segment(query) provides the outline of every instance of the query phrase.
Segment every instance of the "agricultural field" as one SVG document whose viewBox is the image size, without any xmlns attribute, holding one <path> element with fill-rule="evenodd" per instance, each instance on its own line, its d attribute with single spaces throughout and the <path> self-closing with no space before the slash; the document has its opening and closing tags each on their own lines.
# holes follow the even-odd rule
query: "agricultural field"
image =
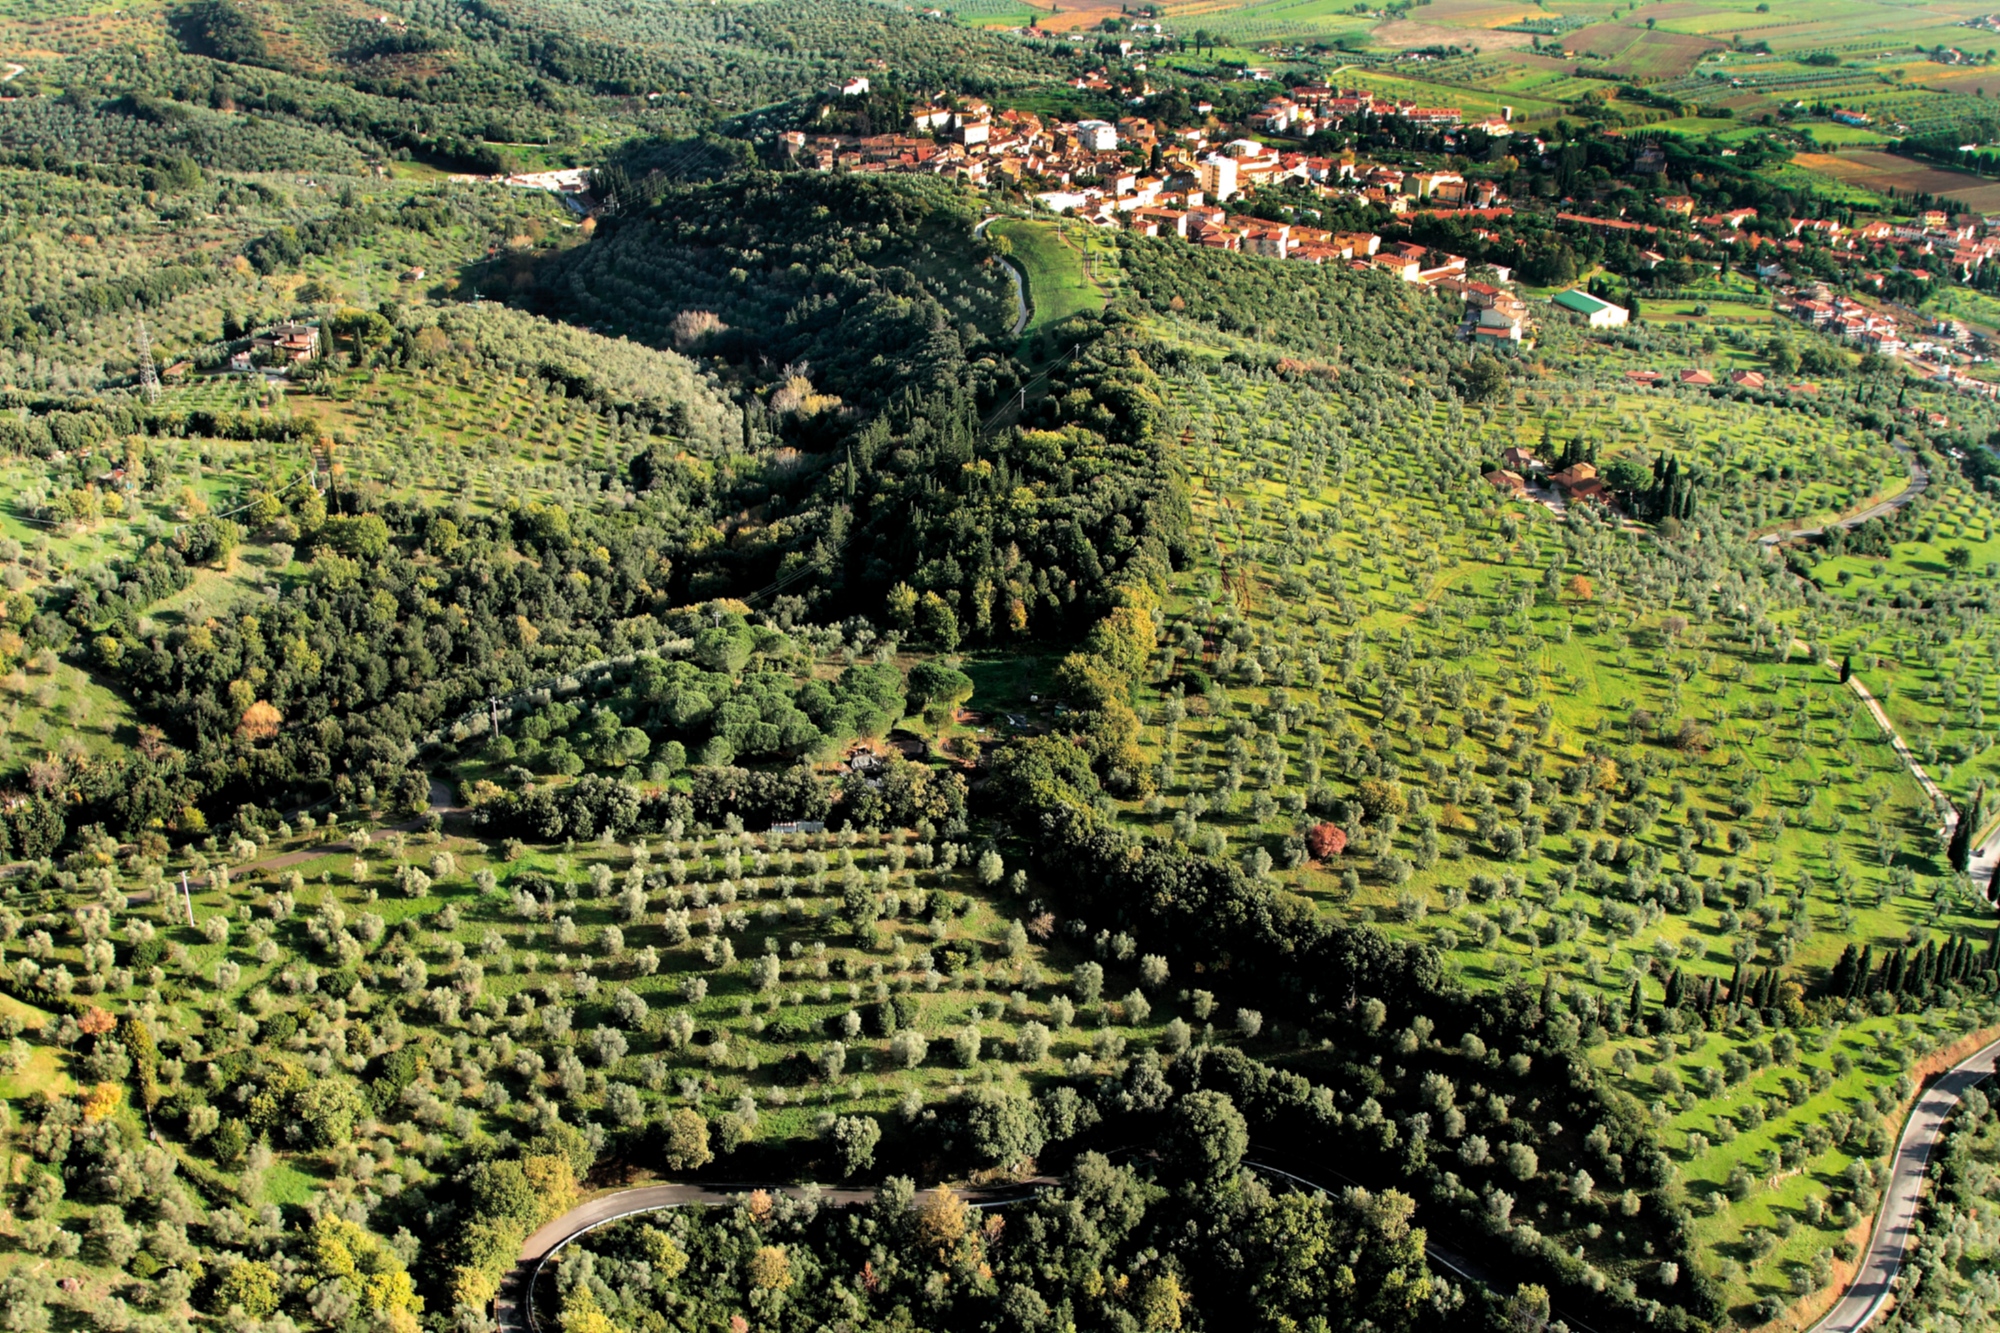
<svg viewBox="0 0 2000 1333">
<path fill-rule="evenodd" d="M 804 1150 L 838 1178 L 871 1155 L 823 1129 L 832 1116 L 914 1127 L 922 1107 L 953 1090 L 1032 1086 L 1156 1049 L 1171 1055 L 1195 1043 L 1241 1041 L 1258 1026 L 1132 953 L 1128 939 L 1057 936 L 1028 908 L 1023 881 L 988 852 L 968 863 L 935 832 L 667 835 L 531 847 L 445 833 L 311 826 L 259 845 L 246 839 L 193 860 L 192 901 L 179 894 L 177 864 L 143 872 L 139 907 L 118 920 L 9 910 L 8 924 L 26 948 L 18 968 L 91 1005 L 142 1006 L 161 1035 L 155 1122 L 183 1172 L 213 1196 L 293 1208 L 310 1196 L 393 1210 L 400 1191 L 423 1192 L 445 1147 L 531 1129 L 548 1105 L 630 1126 L 678 1107 L 719 1113 L 698 1154 L 744 1163 Z M 128 1048 L 100 1039 L 82 1056 L 76 1024 L 11 1003 L 0 1024 L 18 1039 L 2 1085 L 60 1093 L 69 1068 L 89 1080 L 115 1079 Z M 249 1072 L 300 1099 L 301 1077 L 341 1070 L 358 1077 L 366 1095 L 320 1104 L 288 1128 L 209 1091 Z M 397 1103 L 413 1110 L 404 1132 L 349 1141 L 346 1131 Z M 61 1201 L 37 1216 L 80 1226 L 103 1210 Z M 141 1110 L 114 1098 L 109 1120 L 136 1127 Z M 422 1030 L 422 1045 L 388 1049 Z"/>
<path fill-rule="evenodd" d="M 1482 54 L 1527 47 L 1534 41 L 1532 34 L 1486 28 L 1470 31 L 1464 28 L 1414 20 L 1391 20 L 1370 30 L 1368 41 L 1370 48 L 1395 51 L 1440 47 L 1476 45 Z"/>
<path fill-rule="evenodd" d="M 1957 94 L 1978 97 L 2000 96 L 2000 71 L 1989 64 L 1975 67 L 1939 66 L 1918 73 L 1915 77 L 1926 87 Z M 2000 51 L 2000 34 L 1984 34 L 1968 31 L 1960 35 L 1951 44 L 1982 53 L 1989 50 Z"/>
<path fill-rule="evenodd" d="M 1853 1270 L 1901 1119 L 1926 1075 L 2000 1029 L 1994 915 L 1965 844 L 2000 827 L 2000 511 L 1990 454 L 2000 410 L 1776 318 L 1764 278 L 1701 231 L 1591 229 L 1549 212 L 1758 207 L 1756 233 L 1898 190 L 1982 201 L 1998 186 L 1876 151 L 1904 131 L 1980 120 L 1983 72 L 1933 64 L 1912 41 L 1983 43 L 1960 4 L 1444 0 L 1391 10 L 1316 0 L 1031 3 L 610 6 L 559 0 L 358 11 L 339 0 L 0 0 L 0 48 L 24 64 L 0 114 L 0 1001 L 0 1326 L 112 1332 L 493 1333 L 497 1287 L 530 1236 L 589 1198 L 646 1182 L 746 1190 L 740 1205 L 604 1233 L 539 1293 L 569 1331 L 866 1328 L 1380 1329 L 1390 1333 L 1654 1327 L 1677 1333 L 1805 1326 Z M 939 90 L 1057 119 L 1137 115 L 1227 141 L 1268 94 L 1239 64 L 1532 126 L 1483 160 L 1412 120 L 1351 125 L 1357 157 L 1501 184 L 1507 208 L 1474 220 L 1286 189 L 1249 207 L 1513 266 L 1531 319 L 1520 347 L 1465 338 L 1469 289 L 1142 236 L 1036 210 L 1031 193 L 1102 169 L 1055 138 L 977 192 L 883 137 Z M 293 368 L 229 366 L 259 329 L 312 319 L 322 347 Z M 1587 285 L 1644 317 L 1593 332 L 1545 298 Z M 587 200 L 509 189 L 483 176 L 588 164 Z M 1545 481 L 1587 462 L 1615 507 Z M 1979 320 L 1988 298 L 1952 288 L 1926 307 Z M 971 1220 L 950 1189 L 1024 1194 Z M 1869 110 L 1871 130 L 1830 127 L 1822 103 Z M 1253 1174 L 1284 1157 L 1324 1189 Z"/>
<path fill-rule="evenodd" d="M 1721 44 L 1705 37 L 1625 24 L 1601 24 L 1584 28 L 1562 37 L 1566 50 L 1605 62 L 1603 69 L 1641 83 L 1680 77 L 1694 68 L 1709 52 L 1723 48 Z"/>
<path fill-rule="evenodd" d="M 1818 145 L 1832 145 L 1842 149 L 1858 146 L 1870 146 L 1893 142 L 1892 137 L 1866 127 L 1827 123 L 1812 123 L 1808 131 Z"/>
<path fill-rule="evenodd" d="M 1975 210 L 2000 208 L 2000 183 L 1934 166 L 1911 159 L 1865 149 L 1832 153 L 1801 153 L 1792 158 L 1794 167 L 1881 195 L 1893 190 L 1902 195 L 1925 194 L 1956 200 Z"/>
<path fill-rule="evenodd" d="M 1746 0 L 1679 0 L 1670 4 L 1645 7 L 1645 16 L 1663 29 L 1731 41 L 1766 42 L 1778 54 L 1827 50 L 1843 54 L 1873 54 L 1895 48 L 1907 49 L 1915 29 L 1924 31 L 1984 12 L 1970 5 L 1895 3 L 1891 0 L 1812 0 L 1762 12 Z"/>
<path fill-rule="evenodd" d="M 1940 286 L 1927 304 L 1927 308 L 1985 331 L 2000 332 L 2000 299 L 1972 289 L 1953 286 Z M 1977 373 L 1986 367 L 1976 366 L 1970 368 L 1969 373 Z"/>
<path fill-rule="evenodd" d="M 137 726 L 129 701 L 73 664 L 40 654 L 15 664 L 0 680 L 0 774 L 13 783 L 31 780 L 34 766 L 54 755 L 81 753 L 95 759 L 110 758 L 137 739 Z"/>
<path fill-rule="evenodd" d="M 117 318 L 66 318 L 59 312 L 80 305 L 104 315 L 131 300 L 127 289 L 144 290 L 146 337 L 164 362 L 219 359 L 224 338 L 298 313 L 327 312 L 454 289 L 459 269 L 498 250 L 525 260 L 574 239 L 575 226 L 557 200 L 545 193 L 482 185 L 260 173 L 166 194 L 13 172 L 10 190 L 16 207 L 0 230 L 0 252 L 8 255 L 0 300 L 44 336 L 0 354 L 0 377 L 18 389 L 63 391 L 131 375 L 137 360 L 139 311 Z M 356 228 L 351 210 L 375 211 L 381 227 Z M 210 262 L 207 252 L 245 250 L 228 262 Z"/>
<path fill-rule="evenodd" d="M 1031 25 L 1049 16 L 1048 11 L 1028 4 L 1023 0 L 966 0 L 943 11 L 958 21 L 974 27 L 1013 28 Z"/>
<path fill-rule="evenodd" d="M 1485 988 L 1524 978 L 1572 993 L 1606 1028 L 1591 1058 L 1666 1125 L 1712 1269 L 1740 1320 L 1755 1324 L 1833 1281 L 1874 1203 L 1875 1169 L 1911 1057 L 2000 1018 L 1977 1009 L 1898 1019 L 1856 1011 L 1784 1036 L 1779 1060 L 1759 1024 L 1620 1038 L 1633 999 L 1755 974 L 1822 976 L 1851 945 L 1874 950 L 1984 938 L 1990 912 L 1940 870 L 1935 810 L 1826 657 L 1846 642 L 1842 618 L 1811 609 L 1779 561 L 1726 558 L 1723 534 L 1813 523 L 1901 489 L 1905 465 L 1873 435 L 1771 408 L 1617 390 L 1627 360 L 1558 330 L 1546 351 L 1556 377 L 1472 412 L 1413 393 L 1352 404 L 1309 374 L 1245 373 L 1277 353 L 1175 321 L 1155 333 L 1178 349 L 1170 408 L 1188 440 L 1201 559 L 1175 578 L 1160 611 L 1167 628 L 1139 712 L 1152 792 L 1119 805 L 1133 826 L 1231 858 L 1339 917 L 1431 942 L 1464 981 Z M 1496 498 L 1476 473 L 1510 443 L 1557 452 L 1588 439 L 1597 464 L 1672 456 L 1701 469 L 1714 546 L 1707 578 L 1684 584 L 1641 529 Z M 1934 668 L 1959 684 L 1897 714 L 1920 737 L 1977 682 L 1948 659 Z M 1857 673 L 1898 697 L 1916 686 L 1884 652 L 1855 660 Z M 1316 856 L 1295 832 L 1316 817 L 1343 831 L 1345 847 Z M 1951 489 L 1945 532 L 1988 533 Z M 1955 795 L 1974 778 L 1945 769 Z"/>
</svg>

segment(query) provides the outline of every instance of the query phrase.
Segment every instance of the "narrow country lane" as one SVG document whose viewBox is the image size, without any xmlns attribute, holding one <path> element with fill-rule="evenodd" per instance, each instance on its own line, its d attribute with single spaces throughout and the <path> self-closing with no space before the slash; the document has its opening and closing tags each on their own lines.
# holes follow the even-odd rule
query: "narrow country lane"
<svg viewBox="0 0 2000 1333">
<path fill-rule="evenodd" d="M 1850 674 L 1848 685 L 1869 710 L 1879 727 L 1889 739 L 1894 749 L 1923 789 L 1933 800 L 1951 808 L 1948 799 L 1918 761 L 1891 722 L 1882 706 L 1857 675 Z"/>
<path fill-rule="evenodd" d="M 1911 503 L 1927 490 L 1930 479 L 1929 472 L 1913 455 L 1899 447 L 1910 474 L 1909 484 L 1904 490 L 1889 498 L 1843 516 L 1827 524 L 1804 527 L 1788 527 L 1767 533 L 1757 539 L 1760 544 L 1767 547 L 1802 538 L 1818 536 L 1831 529 L 1850 530 L 1869 520 L 1886 516 Z"/>
<path fill-rule="evenodd" d="M 1009 336 L 1021 337 L 1029 321 L 1030 313 L 1026 297 L 1025 277 L 1018 263 L 1009 257 L 1002 260 L 1002 266 L 1011 281 L 1016 305 L 1016 319 Z M 988 215 L 973 227 L 974 236 L 982 236 L 987 228 L 995 221 L 999 220 L 999 215 Z"/>
</svg>

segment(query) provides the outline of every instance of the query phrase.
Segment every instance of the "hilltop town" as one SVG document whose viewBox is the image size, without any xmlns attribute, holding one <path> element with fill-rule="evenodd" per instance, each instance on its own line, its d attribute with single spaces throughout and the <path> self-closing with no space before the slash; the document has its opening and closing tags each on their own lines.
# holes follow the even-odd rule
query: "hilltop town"
<svg viewBox="0 0 2000 1333">
<path fill-rule="evenodd" d="M 1976 284 L 2000 250 L 2000 218 L 1925 207 L 1904 218 L 1789 215 L 1754 206 L 1711 208 L 1682 185 L 1686 154 L 1679 145 L 1604 130 L 1585 156 L 1619 158 L 1608 198 L 1580 192 L 1512 199 L 1488 163 L 1515 163 L 1564 180 L 1577 147 L 1514 123 L 1510 109 L 1471 120 L 1453 106 L 1427 106 L 1354 87 L 1312 81 L 1272 94 L 1234 124 L 1220 119 L 1212 102 L 1196 101 L 1187 125 L 1135 113 L 1115 119 L 1063 120 L 945 93 L 914 101 L 903 129 L 873 136 L 787 131 L 783 148 L 798 165 L 825 172 L 925 174 L 1018 194 L 1043 209 L 1099 226 L 1272 258 L 1383 269 L 1408 282 L 1454 290 L 1469 302 L 1465 335 L 1484 341 L 1533 341 L 1526 305 L 1509 289 L 1524 240 L 1536 236 L 1587 238 L 1633 298 L 1647 287 L 1685 287 L 1737 273 L 1768 290 L 1779 311 L 1969 393 L 1995 392 L 1987 380 L 1964 372 L 1988 358 L 1984 339 L 1956 320 L 1918 317 L 1907 304 L 1914 291 L 1936 283 Z M 1079 77 L 1074 83 L 1145 108 L 1158 94 L 1137 62 Z M 1623 323 L 1630 309 L 1597 293 L 1569 311 L 1597 328 Z M 1442 226 L 1472 243 L 1463 252 L 1429 241 Z M 1865 126 L 1867 113 L 1835 107 L 1834 123 Z M 1529 276 L 1543 286 L 1574 276 L 1558 269 Z M 1334 212 L 1370 227 L 1315 225 Z M 865 77 L 838 90 L 845 96 L 869 91 Z M 1269 70 L 1245 69 L 1242 78 L 1268 82 Z M 1368 147 L 1386 131 L 1387 152 Z"/>
</svg>

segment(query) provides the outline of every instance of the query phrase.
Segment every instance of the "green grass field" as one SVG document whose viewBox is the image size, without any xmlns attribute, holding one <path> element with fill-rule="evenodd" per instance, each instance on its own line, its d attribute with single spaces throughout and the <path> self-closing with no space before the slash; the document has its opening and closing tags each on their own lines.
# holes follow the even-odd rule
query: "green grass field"
<svg viewBox="0 0 2000 1333">
<path fill-rule="evenodd" d="M 1101 289 L 1089 278 L 1079 241 L 1067 235 L 1064 225 L 1050 221 L 1009 220 L 992 223 L 990 233 L 1006 240 L 1025 277 L 1030 308 L 1029 334 L 1058 324 L 1076 314 L 1102 310 L 1105 298 Z"/>
</svg>

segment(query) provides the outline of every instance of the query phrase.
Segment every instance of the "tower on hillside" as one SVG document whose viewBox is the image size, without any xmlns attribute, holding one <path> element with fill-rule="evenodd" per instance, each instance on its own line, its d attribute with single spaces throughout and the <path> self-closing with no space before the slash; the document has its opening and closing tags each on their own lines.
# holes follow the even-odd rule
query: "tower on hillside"
<svg viewBox="0 0 2000 1333">
<path fill-rule="evenodd" d="M 152 352 L 148 330 L 144 320 L 141 316 L 136 323 L 136 349 L 139 366 L 139 376 L 142 395 L 148 404 L 156 402 L 160 391 L 160 387 Z"/>
</svg>

